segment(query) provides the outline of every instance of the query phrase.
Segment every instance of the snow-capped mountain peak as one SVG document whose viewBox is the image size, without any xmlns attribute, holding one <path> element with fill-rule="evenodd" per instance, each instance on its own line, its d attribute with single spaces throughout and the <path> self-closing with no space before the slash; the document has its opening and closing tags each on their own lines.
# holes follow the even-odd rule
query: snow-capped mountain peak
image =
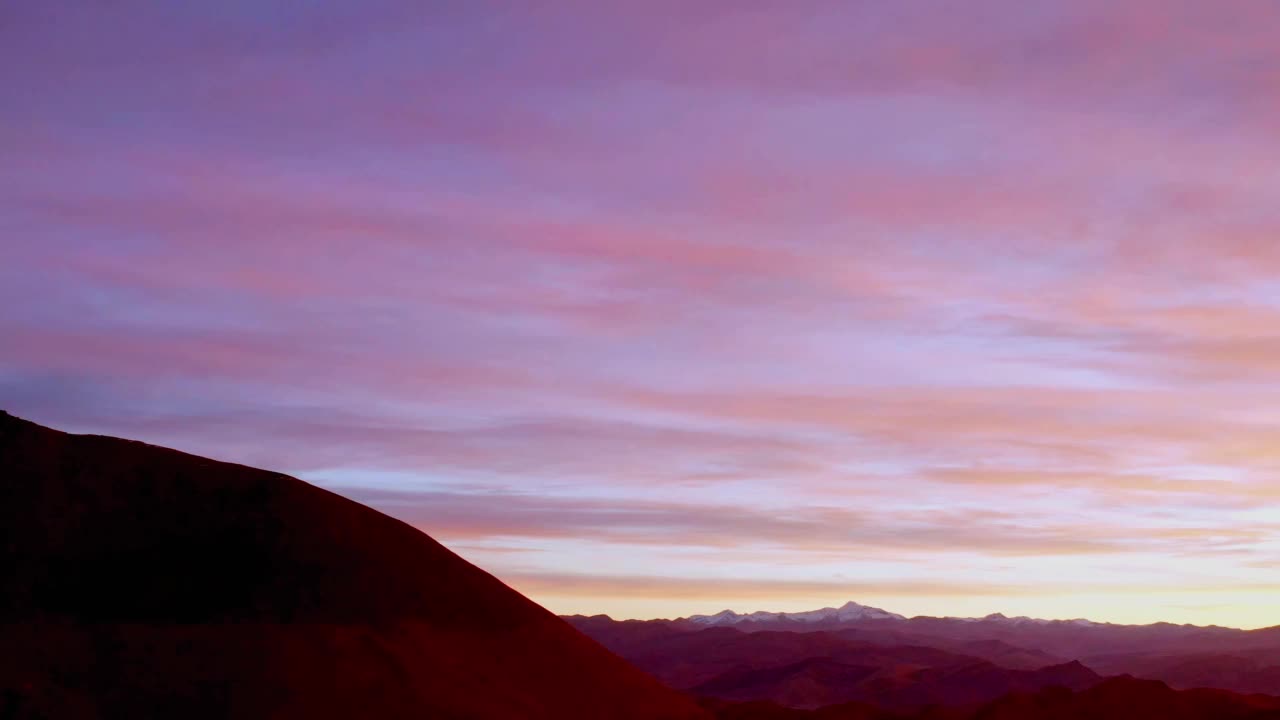
<svg viewBox="0 0 1280 720">
<path fill-rule="evenodd" d="M 999 613 L 994 613 L 981 618 L 966 618 L 967 621 L 976 621 L 999 622 L 1017 625 L 1024 624 L 1044 625 L 1065 624 L 1081 627 L 1089 627 L 1098 624 L 1083 618 L 1063 620 L 1054 620 L 1035 618 L 1024 616 L 1009 617 Z"/>
<path fill-rule="evenodd" d="M 851 601 L 838 608 L 828 607 L 817 610 L 801 612 L 778 612 L 758 611 L 741 615 L 728 609 L 712 615 L 694 615 L 686 618 L 691 622 L 703 625 L 734 625 L 745 622 L 788 621 L 803 623 L 815 623 L 827 621 L 846 622 L 860 620 L 906 620 L 903 616 L 880 609 L 861 605 Z"/>
<path fill-rule="evenodd" d="M 743 623 L 775 623 L 816 624 L 853 623 L 867 621 L 908 621 L 905 616 L 850 601 L 838 608 L 830 607 L 801 612 L 781 612 L 759 611 L 748 613 L 740 613 L 727 609 L 711 615 L 692 615 L 685 619 L 690 622 L 706 626 L 731 626 Z M 1085 619 L 1051 620 L 1019 616 L 1011 617 L 998 612 L 981 617 L 919 618 L 928 621 L 944 621 L 964 623 L 995 623 L 1012 626 L 1058 626 L 1091 627 L 1098 624 Z"/>
</svg>

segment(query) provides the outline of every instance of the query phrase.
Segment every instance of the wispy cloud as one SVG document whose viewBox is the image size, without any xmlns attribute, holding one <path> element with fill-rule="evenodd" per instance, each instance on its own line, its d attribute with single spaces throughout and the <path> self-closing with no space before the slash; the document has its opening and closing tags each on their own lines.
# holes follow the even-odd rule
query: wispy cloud
<svg viewBox="0 0 1280 720">
<path fill-rule="evenodd" d="M 489 567 L 554 600 L 556 577 L 586 600 L 594 576 L 729 577 L 715 592 L 754 599 L 751 581 L 794 608 L 837 573 L 938 603 L 1015 597 L 1066 579 L 1080 588 L 1126 580 L 1224 590 L 1214 601 L 1181 602 L 1180 618 L 1207 621 L 1276 553 L 1276 398 L 1280 191 L 1273 155 L 1280 11 L 1265 2 L 976 2 L 951 10 L 921 3 L 540 2 L 498 11 L 472 3 L 334 2 L 307 8 L 272 2 L 161 7 L 134 1 L 15 6 L 0 21 L 0 82 L 15 101 L 0 107 L 0 405 L 71 430 L 116 433 L 301 474 L 353 493 L 477 553 Z M 658 601 L 633 594 L 613 612 L 657 613 Z M 1114 617 L 1152 613 L 1150 599 L 1116 601 Z M 1042 612 L 1079 613 L 1040 595 Z"/>
</svg>

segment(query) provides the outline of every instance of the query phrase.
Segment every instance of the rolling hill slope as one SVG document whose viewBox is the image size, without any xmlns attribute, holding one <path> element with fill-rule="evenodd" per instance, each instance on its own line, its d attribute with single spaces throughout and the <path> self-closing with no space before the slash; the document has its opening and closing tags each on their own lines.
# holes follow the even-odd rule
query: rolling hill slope
<svg viewBox="0 0 1280 720">
<path fill-rule="evenodd" d="M 0 412 L 0 647 L 0 718 L 184 717 L 550 719 L 597 718 L 690 720 L 707 716 L 694 702 L 635 669 L 548 612 L 407 524 L 291 477 L 120 439 L 61 433 Z"/>
</svg>

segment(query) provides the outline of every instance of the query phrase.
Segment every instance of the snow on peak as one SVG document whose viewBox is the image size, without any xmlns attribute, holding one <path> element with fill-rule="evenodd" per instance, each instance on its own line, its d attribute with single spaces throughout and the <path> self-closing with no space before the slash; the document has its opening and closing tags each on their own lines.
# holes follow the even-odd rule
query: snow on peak
<svg viewBox="0 0 1280 720">
<path fill-rule="evenodd" d="M 981 621 L 1006 623 L 1016 625 L 1026 624 L 1045 625 L 1066 624 L 1081 627 L 1089 627 L 1098 624 L 1086 619 L 1054 620 L 1035 618 L 1024 616 L 1009 617 L 999 613 L 994 613 L 981 618 L 960 618 L 966 622 L 977 622 Z"/>
<path fill-rule="evenodd" d="M 760 611 L 742 614 L 727 609 L 713 615 L 694 615 L 687 618 L 690 622 L 707 626 L 725 626 L 748 622 L 788 622 L 799 623 L 848 622 L 886 620 L 906 621 L 906 617 L 877 608 L 866 606 L 850 601 L 838 608 L 828 607 L 806 612 L 776 612 Z M 1085 619 L 1059 620 L 1048 620 L 1023 616 L 1009 617 L 999 612 L 982 617 L 962 618 L 938 618 L 944 620 L 972 623 L 988 622 L 1016 626 L 1028 626 L 1065 625 L 1084 628 L 1098 624 Z"/>
<path fill-rule="evenodd" d="M 691 622 L 704 625 L 733 625 L 744 622 L 788 621 L 806 623 L 813 623 L 832 620 L 844 622 L 860 620 L 906 620 L 903 616 L 880 609 L 861 605 L 851 601 L 838 608 L 828 607 L 812 611 L 791 613 L 760 611 L 742 614 L 727 610 L 711 615 L 694 615 L 687 618 Z"/>
</svg>

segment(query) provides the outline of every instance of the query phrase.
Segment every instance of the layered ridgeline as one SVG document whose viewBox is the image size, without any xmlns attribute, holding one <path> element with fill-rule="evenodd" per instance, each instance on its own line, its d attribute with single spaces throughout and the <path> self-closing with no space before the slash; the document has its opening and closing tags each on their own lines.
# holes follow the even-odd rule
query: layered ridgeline
<svg viewBox="0 0 1280 720">
<path fill-rule="evenodd" d="M 230 717 L 319 718 L 634 718 L 699 718 L 706 714 L 691 701 L 629 665 L 565 623 L 412 527 L 349 500 L 286 476 L 115 438 L 64 434 L 0 413 L 0 648 L 0 718 Z"/>
<path fill-rule="evenodd" d="M 976 654 L 920 645 L 880 644 L 864 641 L 851 631 L 773 631 L 743 632 L 733 627 L 692 629 L 651 622 L 615 622 L 603 617 L 570 619 L 575 625 L 639 667 L 672 686 L 699 696 L 737 702 L 768 701 L 792 708 L 812 709 L 853 702 L 902 711 L 911 711 L 933 705 L 956 706 L 987 702 L 1016 691 L 1033 691 L 1050 687 L 1086 689 L 1102 681 L 1102 677 L 1080 663 L 1035 657 L 1023 651 L 1003 653 L 998 662 Z"/>
<path fill-rule="evenodd" d="M 1213 626 L 1178 625 L 1167 623 L 1128 625 L 1095 622 L 1085 619 L 1050 620 L 994 614 L 977 618 L 906 616 L 850 602 L 842 606 L 802 612 L 736 612 L 727 610 L 711 615 L 695 615 L 674 620 L 653 621 L 685 632 L 706 629 L 732 629 L 747 633 L 787 631 L 792 632 L 837 632 L 846 638 L 879 645 L 922 645 L 980 657 L 1010 668 L 1031 669 L 1077 660 L 1104 675 L 1127 674 L 1161 680 L 1177 688 L 1211 687 L 1249 693 L 1280 694 L 1280 627 L 1252 630 Z M 594 635 L 603 627 L 596 622 L 588 632 Z"/>
<path fill-rule="evenodd" d="M 851 602 L 844 605 L 803 612 L 722 612 L 673 620 L 615 621 L 605 616 L 568 618 L 574 625 L 632 663 L 672 686 L 698 695 L 734 701 L 769 701 L 793 708 L 811 708 L 856 701 L 904 711 L 931 705 L 960 705 L 993 700 L 1005 694 L 1057 687 L 1078 690 L 1090 688 L 1108 676 L 1127 675 L 1161 681 L 1175 689 L 1211 688 L 1236 692 L 1280 695 L 1280 629 L 1245 630 L 1160 623 L 1142 626 L 1117 625 L 1083 620 L 1044 620 L 995 614 L 979 618 L 908 617 Z"/>
</svg>

